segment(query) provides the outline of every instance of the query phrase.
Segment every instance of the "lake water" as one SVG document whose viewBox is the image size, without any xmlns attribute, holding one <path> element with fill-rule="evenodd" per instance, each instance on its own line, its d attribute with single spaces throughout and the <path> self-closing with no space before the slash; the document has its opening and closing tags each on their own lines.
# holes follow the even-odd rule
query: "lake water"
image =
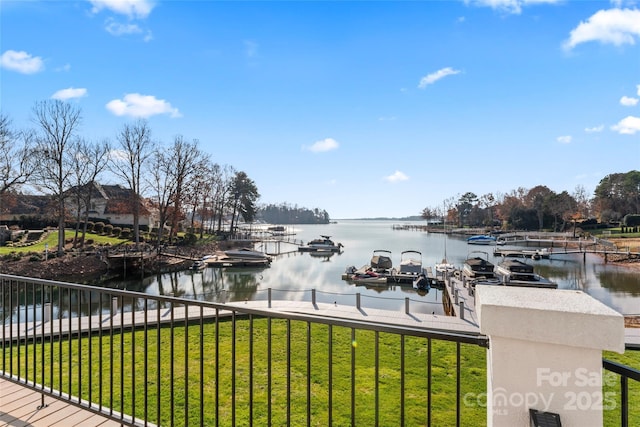
<svg viewBox="0 0 640 427">
<path fill-rule="evenodd" d="M 234 268 L 207 268 L 200 272 L 186 271 L 162 274 L 140 279 L 112 282 L 110 286 L 157 295 L 171 295 L 215 302 L 228 301 L 267 300 L 270 288 L 272 299 L 302 300 L 311 301 L 311 290 L 316 289 L 316 301 L 355 305 L 359 293 L 362 306 L 372 308 L 403 309 L 408 298 L 412 312 L 442 313 L 442 290 L 432 289 L 426 294 L 418 294 L 410 284 L 390 284 L 384 287 L 355 286 L 341 278 L 348 266 L 360 267 L 369 263 L 374 250 L 384 249 L 392 252 L 394 267 L 399 266 L 402 251 L 415 250 L 422 252 L 423 267 L 432 266 L 441 261 L 445 254 L 450 263 L 460 267 L 473 251 L 479 250 L 487 253 L 490 261 L 497 265 L 502 258 L 493 256 L 493 246 L 467 245 L 465 238 L 411 230 L 394 230 L 393 225 L 398 221 L 340 220 L 337 224 L 319 225 L 296 225 L 286 229 L 296 234 L 290 238 L 305 242 L 323 235 L 329 235 L 335 242 L 344 244 L 343 252 L 327 257 L 319 257 L 307 252 L 298 252 L 295 246 L 284 243 L 280 244 L 280 251 L 288 252 L 274 257 L 270 267 L 262 269 Z M 588 254 L 585 261 L 582 254 L 568 255 L 552 255 L 551 259 L 529 260 L 537 273 L 557 283 L 559 288 L 582 290 L 623 314 L 640 314 L 640 274 L 628 268 L 604 263 L 600 256 Z M 257 249 L 273 252 L 277 249 L 274 244 L 256 245 Z"/>
</svg>

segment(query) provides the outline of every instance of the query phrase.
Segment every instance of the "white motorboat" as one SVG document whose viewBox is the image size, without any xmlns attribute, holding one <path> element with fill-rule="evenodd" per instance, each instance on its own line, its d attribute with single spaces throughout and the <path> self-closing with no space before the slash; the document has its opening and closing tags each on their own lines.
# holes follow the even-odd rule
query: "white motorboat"
<svg viewBox="0 0 640 427">
<path fill-rule="evenodd" d="M 327 250 L 336 252 L 340 251 L 343 246 L 341 243 L 335 243 L 332 239 L 331 241 L 331 236 L 321 235 L 321 237 L 313 240 L 309 241 L 307 245 L 303 245 L 299 247 L 299 251 L 310 251 Z"/>
<path fill-rule="evenodd" d="M 475 251 L 478 253 L 482 253 L 485 255 L 485 259 L 479 256 L 472 257 L 470 253 L 468 257 L 465 261 L 463 267 L 462 272 L 467 278 L 472 279 L 476 279 L 481 277 L 488 278 L 494 278 L 494 264 L 488 261 L 488 254 L 485 252 Z"/>
<path fill-rule="evenodd" d="M 510 259 L 504 261 L 494 268 L 497 278 L 499 278 L 504 285 L 548 288 L 557 288 L 557 284 L 535 273 L 533 266 L 517 259 Z"/>
<path fill-rule="evenodd" d="M 271 261 L 270 257 L 263 252 L 258 251 L 248 248 L 241 248 L 237 249 L 233 249 L 224 251 L 225 256 L 232 259 L 251 260 L 260 260 Z"/>
<path fill-rule="evenodd" d="M 435 263 L 435 268 L 436 276 L 441 277 L 443 277 L 447 275 L 452 275 L 453 273 L 456 269 L 455 265 L 449 263 L 447 259 L 443 258 L 441 262 L 436 264 Z"/>
<path fill-rule="evenodd" d="M 401 258 L 399 270 L 399 275 L 417 275 L 423 272 L 422 263 L 422 252 L 415 250 L 406 250 L 401 253 Z"/>
<path fill-rule="evenodd" d="M 466 239 L 468 244 L 482 245 L 486 245 L 495 244 L 497 239 L 493 236 L 487 235 L 475 235 L 477 236 L 472 236 Z"/>
</svg>

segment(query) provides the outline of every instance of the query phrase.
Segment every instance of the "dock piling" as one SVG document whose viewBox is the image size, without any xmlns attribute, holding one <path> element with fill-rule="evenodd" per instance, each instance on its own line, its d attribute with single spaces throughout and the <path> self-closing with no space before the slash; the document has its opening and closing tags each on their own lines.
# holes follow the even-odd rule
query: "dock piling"
<svg viewBox="0 0 640 427">
<path fill-rule="evenodd" d="M 459 303 L 460 317 L 461 320 L 464 320 L 464 301 L 460 301 Z"/>
</svg>

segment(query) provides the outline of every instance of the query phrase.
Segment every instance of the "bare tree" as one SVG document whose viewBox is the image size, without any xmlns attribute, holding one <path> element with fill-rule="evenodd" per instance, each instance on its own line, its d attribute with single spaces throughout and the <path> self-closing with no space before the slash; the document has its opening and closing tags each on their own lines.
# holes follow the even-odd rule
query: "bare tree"
<svg viewBox="0 0 640 427">
<path fill-rule="evenodd" d="M 178 230 L 178 223 L 184 215 L 183 206 L 187 192 L 187 185 L 193 179 L 194 175 L 197 170 L 197 166 L 201 157 L 201 153 L 198 147 L 198 141 L 189 142 L 185 141 L 181 135 L 175 137 L 173 145 L 169 149 L 168 154 L 173 164 L 171 170 L 171 174 L 175 183 L 175 193 L 173 199 L 173 208 L 171 211 L 171 223 L 170 238 L 174 238 Z"/>
<path fill-rule="evenodd" d="M 34 135 L 32 131 L 15 131 L 12 127 L 11 121 L 7 115 L 0 114 L 0 196 L 7 191 L 20 186 L 26 183 L 33 172 L 33 163 L 32 148 L 34 141 Z"/>
<path fill-rule="evenodd" d="M 60 256 L 64 252 L 65 232 L 65 192 L 69 189 L 73 158 L 72 147 L 73 140 L 77 137 L 76 133 L 81 123 L 81 114 L 79 109 L 67 103 L 57 100 L 47 100 L 36 103 L 33 109 L 34 121 L 38 127 L 39 132 L 36 137 L 36 143 L 39 156 L 39 160 L 34 171 L 36 179 L 34 185 L 38 188 L 50 190 L 57 204 L 58 231 L 59 231 L 57 252 Z"/>
<path fill-rule="evenodd" d="M 143 169 L 153 153 L 154 149 L 154 145 L 151 139 L 151 130 L 148 124 L 145 120 L 140 120 L 132 124 L 125 124 L 117 135 L 117 139 L 120 150 L 117 154 L 111 156 L 111 169 L 117 175 L 127 184 L 132 193 L 131 207 L 133 211 L 133 223 L 134 241 L 137 247 L 140 241 L 139 227 L 140 211 L 140 206 L 142 195 L 142 190 L 141 186 Z"/>
<path fill-rule="evenodd" d="M 0 114 L 0 217 L 3 210 L 3 197 L 6 193 L 17 190 L 28 181 L 33 172 L 34 157 L 32 156 L 33 132 L 19 132 L 14 130 L 10 119 L 7 115 Z M 5 234 L 0 232 L 0 245 L 4 243 Z"/>
<path fill-rule="evenodd" d="M 200 157 L 196 163 L 191 183 L 185 190 L 185 199 L 191 211 L 190 226 L 195 234 L 195 217 L 199 211 L 201 220 L 200 233 L 200 238 L 203 238 L 204 228 L 205 206 L 212 188 L 212 172 L 213 166 L 211 162 L 209 154 L 201 152 Z"/>
<path fill-rule="evenodd" d="M 214 191 L 213 202 L 216 218 L 217 216 L 217 226 L 216 230 L 220 233 L 222 226 L 222 220 L 224 216 L 226 208 L 229 202 L 229 196 L 231 189 L 232 182 L 236 174 L 235 170 L 232 166 L 226 165 L 219 170 L 220 172 L 214 184 Z"/>
<path fill-rule="evenodd" d="M 83 223 L 82 238 L 79 246 L 83 246 L 86 233 L 89 214 L 91 207 L 91 200 L 94 193 L 97 178 L 107 167 L 109 161 L 111 148 L 109 143 L 106 139 L 100 143 L 93 144 L 83 140 L 78 140 L 75 145 L 75 155 L 73 160 L 74 178 L 75 185 L 72 192 L 74 196 L 77 209 L 76 214 L 76 225 L 74 241 L 74 247 L 77 242 L 81 222 Z"/>
<path fill-rule="evenodd" d="M 159 225 L 157 233 L 157 246 L 159 251 L 163 237 L 164 228 L 169 216 L 169 209 L 175 194 L 175 182 L 171 173 L 172 165 L 171 158 L 165 150 L 160 149 L 156 149 L 152 155 L 150 172 L 147 179 L 149 185 L 152 191 L 152 198 L 158 209 L 159 221 Z"/>
</svg>

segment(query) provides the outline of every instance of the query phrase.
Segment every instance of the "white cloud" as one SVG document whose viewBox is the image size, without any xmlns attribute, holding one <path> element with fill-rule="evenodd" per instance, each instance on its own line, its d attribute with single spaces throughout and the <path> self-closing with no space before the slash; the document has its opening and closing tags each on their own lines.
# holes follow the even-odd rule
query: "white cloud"
<svg viewBox="0 0 640 427">
<path fill-rule="evenodd" d="M 338 142 L 331 138 L 326 138 L 323 140 L 317 141 L 310 146 L 303 146 L 303 149 L 316 153 L 321 152 L 325 152 L 337 149 L 339 146 Z"/>
<path fill-rule="evenodd" d="M 561 0 L 464 0 L 466 4 L 471 4 L 477 6 L 490 7 L 494 9 L 514 14 L 520 14 L 523 6 L 526 6 L 538 4 L 550 4 L 559 3 Z"/>
<path fill-rule="evenodd" d="M 6 50 L 0 58 L 0 66 L 4 68 L 24 74 L 33 74 L 44 70 L 44 61 L 39 57 L 34 57 L 26 52 L 22 51 Z"/>
<path fill-rule="evenodd" d="M 123 162 L 128 160 L 128 155 L 124 150 L 116 149 L 112 149 L 109 154 L 110 158 L 111 159 L 115 161 L 121 161 Z"/>
<path fill-rule="evenodd" d="M 564 144 L 568 144 L 572 142 L 572 136 L 568 135 L 564 135 L 566 136 L 561 136 L 557 137 L 557 141 Z"/>
<path fill-rule="evenodd" d="M 611 126 L 611 129 L 621 134 L 629 134 L 631 135 L 637 133 L 635 132 L 640 132 L 640 117 L 628 116 L 620 121 L 615 125 Z"/>
<path fill-rule="evenodd" d="M 634 106 L 638 104 L 639 100 L 636 98 L 624 96 L 620 99 L 620 104 L 624 106 L 630 106 L 628 107 Z"/>
<path fill-rule="evenodd" d="M 574 29 L 570 33 L 570 37 L 563 45 L 565 49 L 569 50 L 581 43 L 593 41 L 598 41 L 602 43 L 609 43 L 618 46 L 625 44 L 635 44 L 635 39 L 640 36 L 640 10 L 636 9 L 610 9 L 608 10 L 600 10 L 590 17 L 587 22 L 582 22 Z"/>
<path fill-rule="evenodd" d="M 51 96 L 52 99 L 56 99 L 65 101 L 66 100 L 79 98 L 87 96 L 87 88 L 66 88 L 68 89 L 63 89 L 56 92 Z"/>
<path fill-rule="evenodd" d="M 418 88 L 423 89 L 427 86 L 434 83 L 439 80 L 447 76 L 451 75 L 455 75 L 461 72 L 450 67 L 446 67 L 439 70 L 426 76 L 422 77 L 419 83 Z"/>
<path fill-rule="evenodd" d="M 93 6 L 92 11 L 94 13 L 99 13 L 101 10 L 106 9 L 118 14 L 124 15 L 130 18 L 144 19 L 150 14 L 155 5 L 155 1 L 149 0 L 89 0 Z"/>
<path fill-rule="evenodd" d="M 590 133 L 595 133 L 602 132 L 604 129 L 604 125 L 601 125 L 590 128 L 585 128 L 585 132 Z"/>
<path fill-rule="evenodd" d="M 69 64 L 65 64 L 65 65 L 58 67 L 54 70 L 57 72 L 66 72 L 70 71 L 71 67 L 71 65 Z"/>
<path fill-rule="evenodd" d="M 123 99 L 115 99 L 106 104 L 107 109 L 117 116 L 126 116 L 146 118 L 154 115 L 167 114 L 174 118 L 182 116 L 178 109 L 172 107 L 167 101 L 158 99 L 153 96 L 143 95 L 136 93 L 131 94 L 126 94 Z"/>
<path fill-rule="evenodd" d="M 383 179 L 391 183 L 394 183 L 408 180 L 409 178 L 407 175 L 400 171 L 396 171 L 391 175 L 387 176 Z"/>
<path fill-rule="evenodd" d="M 105 27 L 106 31 L 115 36 L 118 36 L 130 34 L 137 34 L 142 33 L 143 30 L 136 24 L 129 23 L 125 24 L 119 23 L 112 19 L 107 19 Z"/>
</svg>

